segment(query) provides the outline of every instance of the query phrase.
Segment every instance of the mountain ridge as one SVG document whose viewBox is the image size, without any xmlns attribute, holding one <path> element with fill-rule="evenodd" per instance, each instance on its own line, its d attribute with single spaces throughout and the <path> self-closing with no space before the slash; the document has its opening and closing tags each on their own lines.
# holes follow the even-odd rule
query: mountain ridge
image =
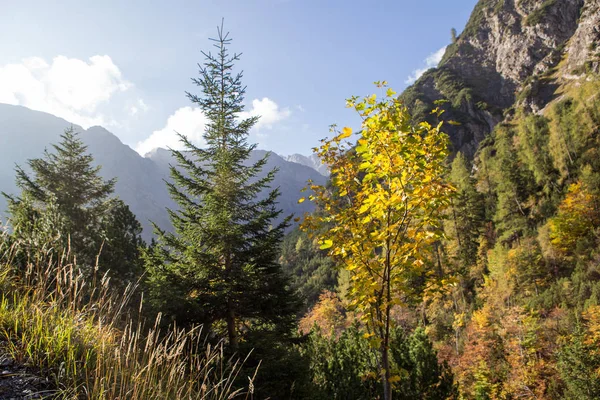
<svg viewBox="0 0 600 400">
<path fill-rule="evenodd" d="M 26 160 L 42 157 L 45 149 L 50 150 L 50 145 L 59 142 L 64 129 L 73 126 L 80 134 L 89 151 L 94 157 L 95 163 L 102 166 L 100 174 L 104 179 L 117 178 L 115 194 L 128 204 L 144 228 L 143 237 L 148 241 L 152 236 L 152 221 L 162 229 L 171 229 L 167 208 L 175 209 L 176 205 L 170 198 L 164 181 L 170 179 L 169 165 L 175 163 L 167 149 L 155 149 L 144 158 L 108 130 L 100 126 L 93 126 L 86 130 L 79 126 L 48 113 L 31 110 L 25 107 L 5 104 L 0 104 L 0 134 L 2 138 L 0 149 L 0 190 L 9 194 L 17 194 L 14 169 L 16 164 L 26 168 Z M 313 210 L 313 206 L 309 201 L 298 205 L 297 200 L 308 179 L 321 183 L 325 182 L 325 177 L 310 167 L 288 161 L 270 151 L 269 160 L 263 171 L 268 171 L 274 168 L 279 169 L 272 186 L 280 188 L 281 193 L 279 204 L 285 216 L 292 214 L 300 215 Z M 265 150 L 254 150 L 250 162 L 266 155 Z M 0 196 L 0 215 L 4 214 L 6 207 L 5 199 Z"/>
</svg>

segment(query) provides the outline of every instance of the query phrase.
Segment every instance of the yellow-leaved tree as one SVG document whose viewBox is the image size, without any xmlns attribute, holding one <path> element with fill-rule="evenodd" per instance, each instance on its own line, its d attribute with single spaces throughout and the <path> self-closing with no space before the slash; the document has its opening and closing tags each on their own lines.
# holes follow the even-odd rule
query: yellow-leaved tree
<svg viewBox="0 0 600 400">
<path fill-rule="evenodd" d="M 322 140 L 322 146 L 314 149 L 323 163 L 329 165 L 331 174 L 331 187 L 309 184 L 312 192 L 309 199 L 315 202 L 321 212 L 306 216 L 302 228 L 318 236 L 322 249 L 329 249 L 330 254 L 338 263 L 349 271 L 351 276 L 348 297 L 352 308 L 362 318 L 373 346 L 379 353 L 379 373 L 383 382 L 384 399 L 391 399 L 392 384 L 400 378 L 391 369 L 389 354 L 390 336 L 394 323 L 391 313 L 393 307 L 405 304 L 415 292 L 411 283 L 434 275 L 433 249 L 442 234 L 442 217 L 453 189 L 445 180 L 448 137 L 441 130 L 441 124 L 433 126 L 426 122 L 414 124 L 407 109 L 385 82 L 376 82 L 376 86 L 386 89 L 384 99 L 378 101 L 376 95 L 363 98 L 353 97 L 347 101 L 347 106 L 357 111 L 363 121 L 357 144 L 353 146 L 345 140 L 352 136 L 352 130 L 347 127 L 339 131 L 332 127 L 335 137 Z M 442 111 L 437 109 L 432 112 L 440 116 Z"/>
</svg>

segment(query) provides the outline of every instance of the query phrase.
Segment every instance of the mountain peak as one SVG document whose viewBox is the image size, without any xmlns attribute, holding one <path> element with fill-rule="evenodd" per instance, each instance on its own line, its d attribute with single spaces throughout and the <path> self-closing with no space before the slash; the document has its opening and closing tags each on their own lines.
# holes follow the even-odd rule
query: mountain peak
<svg viewBox="0 0 600 400">
<path fill-rule="evenodd" d="M 145 158 L 153 159 L 166 157 L 171 155 L 169 154 L 171 154 L 170 150 L 163 148 L 158 147 L 151 150 L 142 156 Z"/>
<path fill-rule="evenodd" d="M 541 110 L 553 97 L 559 81 L 568 75 L 565 71 L 556 75 L 562 60 L 569 60 L 565 64 L 573 63 L 568 74 L 582 74 L 586 62 L 598 70 L 598 61 L 590 60 L 590 49 L 600 42 L 597 27 L 600 22 L 600 7 L 597 0 L 548 0 L 544 1 L 528 0 L 479 0 L 464 30 L 448 48 L 439 66 L 426 72 L 415 84 L 405 90 L 402 97 L 417 120 L 427 120 L 436 100 L 448 100 L 444 121 L 454 120 L 461 125 L 446 125 L 445 128 L 452 140 L 455 149 L 472 157 L 478 145 L 504 118 L 504 114 L 517 102 L 524 102 L 531 111 Z"/>
<path fill-rule="evenodd" d="M 324 176 L 329 176 L 329 170 L 327 166 L 321 163 L 319 157 L 315 154 L 311 154 L 310 156 L 306 156 L 298 153 L 293 154 L 288 156 L 281 156 L 286 160 L 290 162 L 296 163 L 307 166 L 315 170 Z"/>
</svg>

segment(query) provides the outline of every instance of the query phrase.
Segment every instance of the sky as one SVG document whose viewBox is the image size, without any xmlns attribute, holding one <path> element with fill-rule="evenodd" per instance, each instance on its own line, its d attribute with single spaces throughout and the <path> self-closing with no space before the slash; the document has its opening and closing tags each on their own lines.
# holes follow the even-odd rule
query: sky
<svg viewBox="0 0 600 400">
<path fill-rule="evenodd" d="M 261 115 L 260 121 L 250 133 L 250 142 L 282 155 L 297 153 L 309 155 L 320 139 L 329 136 L 329 125 L 358 127 L 359 119 L 353 111 L 345 108 L 345 100 L 353 95 L 363 96 L 376 92 L 373 81 L 385 80 L 399 93 L 427 69 L 437 65 L 451 39 L 451 28 L 462 30 L 477 0 L 374 0 L 370 1 L 338 0 L 175 0 L 169 1 L 147 0 L 54 0 L 0 0 L 0 102 L 19 105 L 53 114 L 85 128 L 102 125 L 142 155 L 157 147 L 179 148 L 176 132 L 186 135 L 201 146 L 206 117 L 186 98 L 185 91 L 202 94 L 190 79 L 198 76 L 198 64 L 203 62 L 202 51 L 212 50 L 209 38 L 215 37 L 222 20 L 233 41 L 229 50 L 243 54 L 235 69 L 244 73 L 243 82 L 247 86 L 244 116 Z"/>
</svg>

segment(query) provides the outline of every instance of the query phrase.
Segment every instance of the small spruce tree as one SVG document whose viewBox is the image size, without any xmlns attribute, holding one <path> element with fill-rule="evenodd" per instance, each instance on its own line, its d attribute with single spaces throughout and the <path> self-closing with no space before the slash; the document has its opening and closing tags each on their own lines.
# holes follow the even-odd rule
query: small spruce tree
<svg viewBox="0 0 600 400">
<path fill-rule="evenodd" d="M 22 167 L 16 166 L 16 182 L 21 194 L 17 197 L 2 193 L 7 199 L 14 239 L 27 242 L 34 246 L 48 246 L 51 241 L 53 246 L 68 250 L 77 257 L 77 263 L 88 275 L 97 262 L 103 272 L 109 269 L 115 271 L 116 280 L 129 280 L 133 278 L 132 272 L 139 273 L 140 261 L 139 246 L 143 244 L 140 236 L 141 228 L 134 215 L 122 201 L 112 196 L 116 179 L 104 180 L 99 174 L 101 167 L 93 165 L 93 157 L 72 126 L 61 135 L 61 143 L 52 145 L 54 151 L 45 151 L 43 158 L 38 158 L 27 161 L 32 174 L 28 174 Z M 42 221 L 56 221 L 50 226 Z"/>
<path fill-rule="evenodd" d="M 458 38 L 457 32 L 455 28 L 451 28 L 451 43 L 453 44 L 457 42 Z"/>
</svg>

